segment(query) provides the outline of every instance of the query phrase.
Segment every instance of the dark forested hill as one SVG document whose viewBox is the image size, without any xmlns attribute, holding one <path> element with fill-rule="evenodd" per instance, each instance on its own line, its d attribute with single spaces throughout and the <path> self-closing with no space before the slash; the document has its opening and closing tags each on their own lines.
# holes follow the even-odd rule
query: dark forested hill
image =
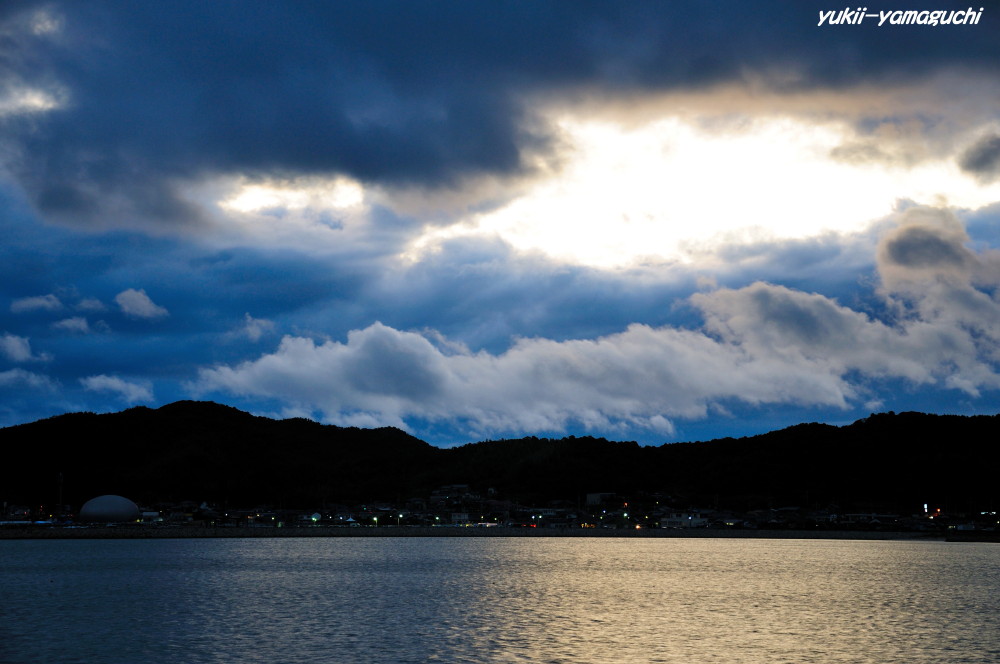
<svg viewBox="0 0 1000 664">
<path fill-rule="evenodd" d="M 398 501 L 424 496 L 443 484 L 466 484 L 520 501 L 579 500 L 584 493 L 661 493 L 677 503 L 745 509 L 791 505 L 837 505 L 844 509 L 889 509 L 912 512 L 925 501 L 960 510 L 997 507 L 1000 416 L 959 417 L 910 413 L 874 415 L 844 427 L 808 423 L 754 437 L 646 447 L 586 437 L 487 441 L 450 449 L 438 449 L 399 430 L 342 428 L 301 419 L 277 420 L 253 416 L 230 407 L 206 402 L 180 402 L 154 409 L 140 407 L 113 414 L 74 413 L 0 430 L 0 500 L 13 504 L 67 504 L 75 506 L 96 495 L 116 492 L 142 502 L 193 500 L 247 506 L 311 507 L 333 502 Z"/>
<path fill-rule="evenodd" d="M 326 426 L 304 419 L 275 420 L 253 416 L 237 409 L 208 402 L 178 402 L 153 410 L 142 406 L 113 414 L 76 413 L 0 430 L 0 499 L 20 504 L 56 503 L 61 477 L 63 502 L 75 506 L 96 495 L 111 493 L 125 495 L 141 502 L 192 500 L 251 506 L 258 504 L 313 505 L 348 497 L 408 495 L 430 481 L 421 475 L 422 469 L 433 469 L 441 451 L 397 429 L 385 428 L 371 430 Z"/>
</svg>

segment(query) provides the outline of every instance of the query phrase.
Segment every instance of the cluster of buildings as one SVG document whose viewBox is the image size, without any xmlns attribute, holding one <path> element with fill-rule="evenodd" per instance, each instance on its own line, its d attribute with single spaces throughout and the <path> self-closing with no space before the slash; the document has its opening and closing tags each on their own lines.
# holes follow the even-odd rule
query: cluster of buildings
<svg viewBox="0 0 1000 664">
<path fill-rule="evenodd" d="M 455 527 L 518 528 L 682 529 L 701 528 L 724 529 L 867 530 L 901 531 L 1000 530 L 997 511 L 947 512 L 924 505 L 923 510 L 909 515 L 869 512 L 841 513 L 833 509 L 817 510 L 792 506 L 735 512 L 709 508 L 679 507 L 670 497 L 657 494 L 629 497 L 611 493 L 590 493 L 575 501 L 557 500 L 535 507 L 499 497 L 492 488 L 483 495 L 467 485 L 448 485 L 437 488 L 425 499 L 410 499 L 401 504 L 379 502 L 353 505 L 329 504 L 308 509 L 290 509 L 272 505 L 233 508 L 205 502 L 187 501 L 140 506 L 120 496 L 102 496 L 87 502 L 75 513 L 66 506 L 56 510 L 4 504 L 0 525 L 39 524 L 135 523 L 150 526 L 203 526 L 245 528 L 312 527 L 354 528 Z"/>
</svg>

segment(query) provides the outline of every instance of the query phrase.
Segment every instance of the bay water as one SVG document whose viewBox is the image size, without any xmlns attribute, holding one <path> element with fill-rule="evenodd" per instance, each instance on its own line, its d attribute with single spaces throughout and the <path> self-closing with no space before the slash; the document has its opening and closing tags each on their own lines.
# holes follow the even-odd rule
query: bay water
<svg viewBox="0 0 1000 664">
<path fill-rule="evenodd" d="M 0 664 L 318 663 L 501 662 L 574 663 L 886 663 L 933 664 L 1000 662 L 1000 544 L 945 542 L 745 539 L 525 538 L 387 538 L 76 540 L 0 540 Z"/>
</svg>

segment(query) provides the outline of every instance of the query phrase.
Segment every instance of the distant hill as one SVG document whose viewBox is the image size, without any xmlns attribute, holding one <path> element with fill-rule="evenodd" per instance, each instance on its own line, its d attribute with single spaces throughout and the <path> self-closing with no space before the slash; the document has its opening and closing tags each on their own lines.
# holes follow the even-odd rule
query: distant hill
<svg viewBox="0 0 1000 664">
<path fill-rule="evenodd" d="M 315 505 L 347 497 L 408 495 L 433 480 L 421 477 L 421 469 L 432 469 L 441 451 L 395 428 L 367 429 L 331 427 L 303 419 L 276 420 L 254 416 L 231 407 L 208 402 L 181 401 L 155 409 L 138 407 L 111 414 L 73 413 L 0 430 L 0 453 L 4 461 L 0 475 L 0 500 L 19 504 L 56 503 L 61 475 L 63 504 L 78 505 L 94 496 L 109 493 L 125 495 L 139 502 L 195 500 L 253 507 L 258 504 Z"/>
<path fill-rule="evenodd" d="M 840 510 L 892 510 L 913 513 L 924 501 L 956 510 L 999 508 L 1000 416 L 949 416 L 908 413 L 874 415 L 844 427 L 804 424 L 753 437 L 647 447 L 591 437 L 539 438 L 479 442 L 452 449 L 438 449 L 395 428 L 363 429 L 323 425 L 303 419 L 273 420 L 210 402 L 181 401 L 155 409 L 139 407 L 112 414 L 73 413 L 0 430 L 0 502 L 29 505 L 64 503 L 77 507 L 91 497 L 112 492 L 143 503 L 188 500 L 213 502 L 230 507 L 266 504 L 289 508 L 424 497 L 441 484 L 465 484 L 525 503 L 562 499 L 577 502 L 587 493 L 660 494 L 675 503 L 746 510 L 762 507 L 837 505 Z"/>
</svg>

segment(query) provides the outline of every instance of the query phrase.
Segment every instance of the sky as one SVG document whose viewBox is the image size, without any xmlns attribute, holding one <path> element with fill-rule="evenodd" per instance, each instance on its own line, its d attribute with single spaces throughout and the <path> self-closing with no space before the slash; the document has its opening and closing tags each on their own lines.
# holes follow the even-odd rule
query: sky
<svg viewBox="0 0 1000 664">
<path fill-rule="evenodd" d="M 268 417 L 304 417 L 342 426 L 397 426 L 437 446 L 525 436 L 589 435 L 652 444 L 751 435 L 803 422 L 842 424 L 887 410 L 969 414 L 1000 411 L 1000 3 L 901 2 L 855 7 L 827 2 L 265 1 L 5 1 L 0 11 L 0 427 L 74 411 L 109 412 L 188 399 L 212 400 Z"/>
</svg>

